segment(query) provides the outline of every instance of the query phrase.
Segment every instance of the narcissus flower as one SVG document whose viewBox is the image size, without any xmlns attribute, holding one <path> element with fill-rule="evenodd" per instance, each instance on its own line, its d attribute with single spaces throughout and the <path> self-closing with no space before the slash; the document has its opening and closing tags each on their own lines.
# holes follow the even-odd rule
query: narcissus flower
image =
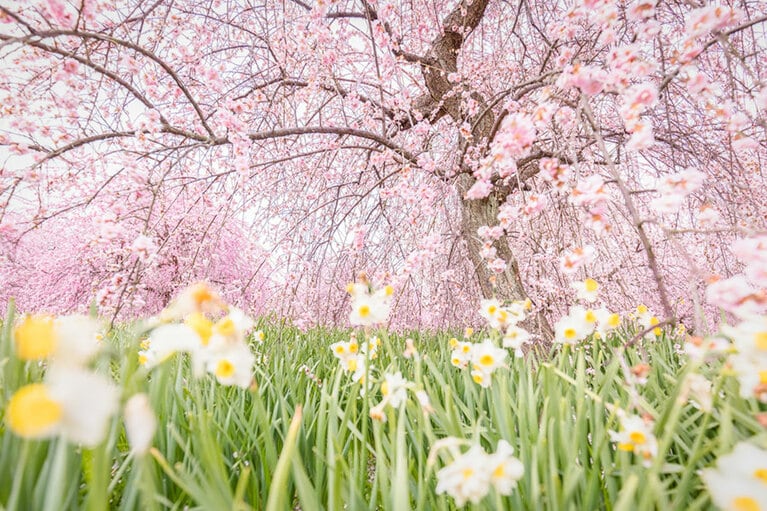
<svg viewBox="0 0 767 511">
<path fill-rule="evenodd" d="M 645 465 L 649 465 L 653 458 L 657 457 L 657 441 L 655 436 L 652 431 L 654 423 L 646 421 L 640 417 L 635 415 L 628 416 L 621 413 L 620 420 L 621 424 L 619 432 L 610 431 L 610 435 L 613 441 L 617 443 L 617 448 L 623 451 L 632 452 L 641 457 Z"/>
<path fill-rule="evenodd" d="M 767 509 L 767 451 L 747 442 L 738 443 L 731 453 L 718 458 L 715 468 L 710 468 L 702 470 L 702 478 L 708 489 L 714 503 L 723 510 L 731 511 L 755 511 Z"/>
<path fill-rule="evenodd" d="M 386 321 L 389 315 L 391 307 L 391 299 L 393 295 L 393 288 L 388 285 L 376 291 L 370 290 L 367 285 L 357 283 L 349 285 L 348 289 L 352 297 L 352 311 L 349 318 L 351 324 L 359 326 L 370 326 L 382 323 Z"/>
<path fill-rule="evenodd" d="M 142 392 L 131 397 L 126 403 L 124 407 L 124 418 L 126 434 L 131 447 L 131 451 L 134 455 L 143 456 L 148 450 L 151 445 L 157 426 L 157 419 L 152 409 L 147 395 Z"/>
<path fill-rule="evenodd" d="M 206 282 L 200 282 L 189 286 L 180 292 L 172 302 L 164 309 L 160 315 L 161 321 L 167 321 L 182 320 L 194 313 L 211 314 L 216 314 L 226 310 L 227 306 L 215 290 L 213 290 Z"/>
<path fill-rule="evenodd" d="M 465 453 L 456 456 L 453 462 L 442 469 L 437 474 L 438 482 L 436 490 L 437 494 L 446 493 L 454 498 L 456 506 L 461 507 L 467 502 L 478 503 L 487 495 L 493 486 L 500 495 L 510 495 L 517 483 L 524 473 L 524 466 L 517 458 L 513 457 L 513 448 L 504 440 L 500 440 L 496 452 L 492 454 L 486 453 L 480 445 L 474 445 Z M 456 439 L 449 438 L 439 441 L 454 444 Z"/>
<path fill-rule="evenodd" d="M 516 486 L 517 482 L 524 474 L 524 466 L 521 461 L 513 456 L 514 450 L 512 446 L 504 440 L 499 440 L 496 452 L 488 457 L 488 466 L 491 476 L 491 482 L 499 494 L 504 495 L 510 495 L 512 491 Z"/>
<path fill-rule="evenodd" d="M 32 439 L 48 438 L 59 435 L 71 442 L 91 447 L 98 445 L 103 439 L 107 431 L 110 419 L 118 409 L 119 390 L 109 379 L 93 372 L 75 366 L 53 365 L 48 368 L 44 383 L 33 383 L 20 388 L 11 398 L 6 409 L 5 418 L 10 430 L 19 436 Z"/>
<path fill-rule="evenodd" d="M 597 300 L 599 289 L 599 284 L 594 279 L 588 278 L 583 281 L 574 282 L 570 285 L 576 290 L 577 295 L 577 299 L 590 303 Z"/>
<path fill-rule="evenodd" d="M 384 375 L 384 380 L 381 385 L 381 392 L 384 397 L 384 401 L 391 405 L 392 407 L 397 408 L 407 400 L 407 389 L 410 384 L 410 382 L 402 377 L 401 373 L 399 371 L 393 374 L 389 373 Z"/>
<path fill-rule="evenodd" d="M 23 360 L 55 360 L 58 364 L 79 365 L 84 365 L 93 358 L 100 348 L 100 340 L 103 336 L 102 326 L 98 321 L 84 315 L 71 315 L 54 318 L 50 316 L 36 315 L 26 315 L 14 330 L 14 339 L 17 356 Z"/>
<path fill-rule="evenodd" d="M 515 350 L 515 356 L 520 357 L 523 355 L 522 346 L 530 340 L 532 336 L 527 330 L 515 325 L 512 325 L 507 328 L 503 338 L 503 348 L 511 348 Z"/>
<path fill-rule="evenodd" d="M 253 366 L 255 362 L 255 357 L 252 353 L 247 345 L 243 343 L 233 343 L 214 353 L 207 362 L 207 368 L 208 372 L 214 375 L 220 384 L 225 385 L 236 385 L 242 388 L 249 388 L 253 375 Z"/>
<path fill-rule="evenodd" d="M 438 481 L 436 489 L 437 494 L 447 493 L 454 499 L 457 506 L 461 507 L 468 501 L 476 504 L 488 494 L 491 484 L 488 466 L 488 455 L 479 445 L 475 445 L 468 451 L 456 459 L 449 465 L 441 469 L 437 474 Z"/>
</svg>

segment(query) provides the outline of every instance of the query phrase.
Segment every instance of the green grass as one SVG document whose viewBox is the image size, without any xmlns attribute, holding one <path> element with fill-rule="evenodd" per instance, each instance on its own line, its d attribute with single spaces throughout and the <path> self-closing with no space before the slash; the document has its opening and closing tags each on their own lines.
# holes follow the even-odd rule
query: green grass
<svg viewBox="0 0 767 511">
<path fill-rule="evenodd" d="M 404 509 L 437 510 L 456 508 L 450 496 L 435 494 L 436 472 L 452 460 L 445 451 L 436 452 L 436 463 L 429 464 L 429 452 L 437 440 L 451 436 L 478 442 L 491 453 L 500 439 L 507 439 L 525 466 L 525 475 L 508 498 L 491 493 L 478 505 L 467 504 L 467 509 L 533 509 L 582 510 L 709 509 L 713 507 L 697 473 L 741 440 L 766 435 L 754 416 L 762 409 L 755 401 L 739 399 L 736 379 L 721 374 L 721 362 L 702 369 L 714 381 L 714 411 L 706 414 L 679 398 L 682 378 L 691 369 L 673 347 L 679 340 L 667 337 L 624 351 L 623 345 L 633 332 L 622 332 L 602 341 L 592 340 L 577 349 L 555 348 L 552 353 L 509 359 L 509 368 L 496 371 L 491 388 L 483 389 L 472 381 L 468 371 L 450 366 L 449 334 L 410 334 L 422 356 L 417 360 L 402 357 L 405 336 L 376 332 L 383 340 L 365 399 L 328 349 L 330 343 L 348 339 L 349 331 L 318 329 L 304 333 L 287 326 L 260 324 L 267 340 L 252 347 L 263 359 L 256 365 L 255 384 L 250 390 L 220 386 L 211 376 L 193 380 L 187 357 L 178 355 L 148 373 L 137 364 L 138 336 L 128 326 L 112 332 L 106 340 L 108 347 L 99 362 L 124 389 L 124 399 L 139 391 L 147 392 L 160 422 L 151 452 L 141 459 L 132 458 L 120 418 L 115 418 L 106 441 L 95 449 L 83 449 L 60 440 L 30 441 L 13 436 L 1 418 L 13 391 L 29 381 L 39 381 L 44 368 L 38 363 L 22 363 L 14 357 L 9 326 L 13 318 L 5 318 L 0 349 L 0 506 L 10 510 L 47 509 L 264 509 L 271 510 Z M 617 408 L 627 409 L 631 398 L 622 367 L 644 362 L 652 366 L 648 383 L 638 388 L 638 402 L 655 420 L 660 456 L 647 468 L 630 453 L 617 451 L 607 432 L 618 429 Z M 435 412 L 425 415 L 412 392 L 401 410 L 388 409 L 385 424 L 368 418 L 368 410 L 380 401 L 381 375 L 397 370 L 429 394 Z M 322 382 L 320 387 L 301 367 L 306 365 Z"/>
</svg>

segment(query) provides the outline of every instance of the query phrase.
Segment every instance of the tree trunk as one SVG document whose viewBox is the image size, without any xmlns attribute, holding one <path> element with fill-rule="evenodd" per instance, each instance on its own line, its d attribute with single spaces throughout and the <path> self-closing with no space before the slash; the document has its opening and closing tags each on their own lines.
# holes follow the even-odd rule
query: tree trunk
<svg viewBox="0 0 767 511">
<path fill-rule="evenodd" d="M 496 298 L 500 300 L 523 300 L 528 297 L 521 278 L 517 261 L 509 245 L 507 237 L 503 236 L 494 243 L 498 256 L 507 263 L 506 269 L 499 274 L 490 270 L 481 254 L 483 240 L 477 235 L 477 231 L 481 226 L 497 224 L 498 202 L 492 194 L 484 199 L 468 200 L 463 198 L 475 180 L 471 175 L 463 174 L 457 180 L 457 189 L 461 199 L 461 235 L 466 244 L 466 248 L 474 269 L 483 298 Z M 524 321 L 522 326 L 534 334 L 539 334 L 546 344 L 553 339 L 553 330 L 542 310 L 538 310 Z"/>
</svg>

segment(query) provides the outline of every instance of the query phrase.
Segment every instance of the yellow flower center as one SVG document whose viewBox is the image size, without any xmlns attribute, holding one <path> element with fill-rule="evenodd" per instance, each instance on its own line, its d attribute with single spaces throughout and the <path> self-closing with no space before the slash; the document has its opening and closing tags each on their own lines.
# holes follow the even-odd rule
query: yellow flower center
<svg viewBox="0 0 767 511">
<path fill-rule="evenodd" d="M 392 296 L 394 292 L 394 290 L 392 286 L 391 285 L 387 285 L 385 288 L 385 296 Z"/>
<path fill-rule="evenodd" d="M 646 436 L 643 432 L 637 431 L 632 431 L 629 435 L 629 437 L 632 443 L 636 445 L 642 445 L 647 441 Z"/>
<path fill-rule="evenodd" d="M 212 328 L 220 335 L 226 337 L 233 336 L 236 332 L 236 327 L 234 323 L 231 318 L 225 317 L 218 321 Z"/>
<path fill-rule="evenodd" d="M 755 344 L 757 348 L 762 351 L 767 351 L 767 332 L 758 332 L 754 337 Z"/>
<path fill-rule="evenodd" d="M 357 353 L 358 351 L 358 344 L 356 343 L 351 343 L 349 346 L 349 351 L 352 353 Z"/>
<path fill-rule="evenodd" d="M 357 360 L 355 359 L 350 359 L 347 363 L 347 369 L 350 371 L 356 371 L 357 367 Z"/>
<path fill-rule="evenodd" d="M 736 497 L 732 502 L 732 508 L 736 511 L 760 511 L 760 507 L 756 500 L 750 497 L 740 496 L 742 497 Z"/>
<path fill-rule="evenodd" d="M 492 477 L 497 478 L 502 478 L 505 474 L 504 464 L 501 464 L 497 466 L 493 472 Z"/>
<path fill-rule="evenodd" d="M 389 386 L 387 381 L 384 381 L 381 385 L 381 394 L 385 396 L 389 394 Z"/>
<path fill-rule="evenodd" d="M 148 361 L 148 357 L 144 354 L 139 354 L 138 360 L 140 365 L 146 365 L 146 364 Z"/>
<path fill-rule="evenodd" d="M 656 337 L 660 337 L 662 334 L 662 329 L 659 327 L 657 327 L 653 329 L 653 333 Z"/>
<path fill-rule="evenodd" d="M 474 332 L 473 328 L 466 328 L 464 334 L 465 338 L 466 336 L 467 338 L 472 336 Z"/>
<path fill-rule="evenodd" d="M 235 368 L 233 364 L 229 361 L 225 359 L 221 359 L 216 366 L 215 373 L 217 377 L 222 378 L 229 378 L 233 376 L 235 372 Z"/>
<path fill-rule="evenodd" d="M 464 344 L 461 349 L 463 353 L 467 353 L 469 352 L 471 348 L 470 345 L 466 344 Z"/>
<path fill-rule="evenodd" d="M 197 312 L 188 316 L 185 321 L 186 325 L 188 326 L 196 332 L 200 338 L 203 346 L 207 346 L 213 331 L 213 323 L 201 313 Z"/>
<path fill-rule="evenodd" d="M 532 306 L 532 301 L 528 298 L 526 298 L 524 302 L 524 308 L 527 310 L 531 310 Z"/>
<path fill-rule="evenodd" d="M 622 451 L 631 452 L 634 450 L 634 446 L 632 443 L 626 442 L 620 442 L 622 443 L 618 443 L 617 448 Z"/>
<path fill-rule="evenodd" d="M 478 384 L 481 384 L 483 381 L 483 377 L 481 373 L 477 372 L 472 375 L 472 377 L 474 382 Z"/>
<path fill-rule="evenodd" d="M 213 300 L 213 295 L 211 291 L 207 285 L 203 284 L 198 284 L 192 292 L 192 295 L 194 302 L 198 309 L 202 307 L 205 303 Z"/>
<path fill-rule="evenodd" d="M 26 316 L 22 323 L 16 327 L 14 335 L 16 344 L 16 351 L 19 358 L 23 360 L 37 360 L 44 359 L 51 356 L 56 346 L 56 336 L 54 326 L 53 318 L 46 316 Z"/>
<path fill-rule="evenodd" d="M 465 480 L 467 480 L 474 474 L 474 470 L 471 468 L 464 468 L 462 472 L 462 475 Z"/>
<path fill-rule="evenodd" d="M 597 320 L 596 316 L 593 310 L 587 310 L 585 314 L 585 320 L 590 323 L 595 323 Z"/>
<path fill-rule="evenodd" d="M 41 438 L 51 433 L 62 417 L 63 413 L 60 404 L 51 399 L 47 387 L 40 383 L 27 385 L 18 390 L 10 399 L 6 412 L 6 420 L 10 429 L 18 435 L 27 438 Z"/>
<path fill-rule="evenodd" d="M 659 319 L 656 317 L 654 316 L 650 318 L 649 323 L 652 327 L 652 325 L 656 325 L 659 323 Z"/>
<path fill-rule="evenodd" d="M 455 348 L 457 346 L 458 342 L 458 340 L 454 337 L 449 340 L 449 345 L 451 348 Z"/>
<path fill-rule="evenodd" d="M 620 315 L 616 313 L 612 313 L 608 318 L 607 322 L 610 327 L 617 327 L 620 323 Z"/>
<path fill-rule="evenodd" d="M 585 290 L 590 293 L 596 292 L 598 289 L 598 283 L 594 280 L 590 278 L 587 278 L 584 282 Z"/>
<path fill-rule="evenodd" d="M 760 384 L 767 384 L 767 370 L 762 370 L 764 371 L 759 371 L 759 376 Z"/>
<path fill-rule="evenodd" d="M 361 305 L 358 310 L 358 313 L 361 318 L 365 318 L 369 316 L 370 314 L 370 307 L 367 305 Z"/>
<path fill-rule="evenodd" d="M 484 366 L 488 366 L 493 365 L 494 361 L 494 357 L 489 354 L 485 354 L 481 356 L 479 360 L 480 364 Z"/>
<path fill-rule="evenodd" d="M 767 483 L 767 468 L 759 468 L 754 471 L 753 476 L 765 483 Z"/>
<path fill-rule="evenodd" d="M 568 339 L 574 339 L 576 336 L 576 330 L 573 328 L 566 328 L 563 333 L 565 338 Z"/>
<path fill-rule="evenodd" d="M 494 305 L 490 305 L 488 308 L 488 314 L 492 316 L 493 315 L 496 313 L 497 309 L 498 308 Z"/>
<path fill-rule="evenodd" d="M 338 354 L 343 354 L 345 351 L 345 347 L 342 345 L 338 345 L 337 347 L 336 345 L 335 352 Z"/>
<path fill-rule="evenodd" d="M 354 284 L 352 283 L 348 283 L 346 287 L 346 291 L 348 294 L 352 294 L 354 290 Z"/>
<path fill-rule="evenodd" d="M 648 312 L 648 308 L 645 305 L 641 304 L 637 307 L 637 312 L 640 314 L 645 314 Z"/>
<path fill-rule="evenodd" d="M 453 365 L 457 366 L 460 365 L 460 359 L 457 357 L 453 357 L 451 361 Z"/>
</svg>

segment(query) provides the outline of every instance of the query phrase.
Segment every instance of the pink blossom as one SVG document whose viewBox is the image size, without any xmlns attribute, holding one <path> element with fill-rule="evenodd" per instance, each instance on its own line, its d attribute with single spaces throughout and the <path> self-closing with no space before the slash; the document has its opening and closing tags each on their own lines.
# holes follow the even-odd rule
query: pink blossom
<svg viewBox="0 0 767 511">
<path fill-rule="evenodd" d="M 642 21 L 655 16 L 655 12 L 657 0 L 636 0 L 629 5 L 626 10 L 626 15 L 629 20 L 634 21 Z"/>
<path fill-rule="evenodd" d="M 574 274 L 579 269 L 592 261 L 595 254 L 595 248 L 589 245 L 586 245 L 582 247 L 577 247 L 564 254 L 560 259 L 560 268 L 562 272 L 568 275 Z"/>
<path fill-rule="evenodd" d="M 652 126 L 649 121 L 643 120 L 644 121 L 639 121 L 635 124 L 633 133 L 626 145 L 627 148 L 637 151 L 646 149 L 652 146 L 655 142 Z"/>
<path fill-rule="evenodd" d="M 493 186 L 490 181 L 482 180 L 477 180 L 474 184 L 466 193 L 465 198 L 470 200 L 481 199 L 486 197 L 492 192 Z"/>
<path fill-rule="evenodd" d="M 762 289 L 756 289 L 751 284 L 743 275 L 737 275 L 727 279 L 719 280 L 709 285 L 706 291 L 706 299 L 711 304 L 717 306 L 742 318 L 764 313 L 767 308 L 767 293 Z"/>
</svg>

